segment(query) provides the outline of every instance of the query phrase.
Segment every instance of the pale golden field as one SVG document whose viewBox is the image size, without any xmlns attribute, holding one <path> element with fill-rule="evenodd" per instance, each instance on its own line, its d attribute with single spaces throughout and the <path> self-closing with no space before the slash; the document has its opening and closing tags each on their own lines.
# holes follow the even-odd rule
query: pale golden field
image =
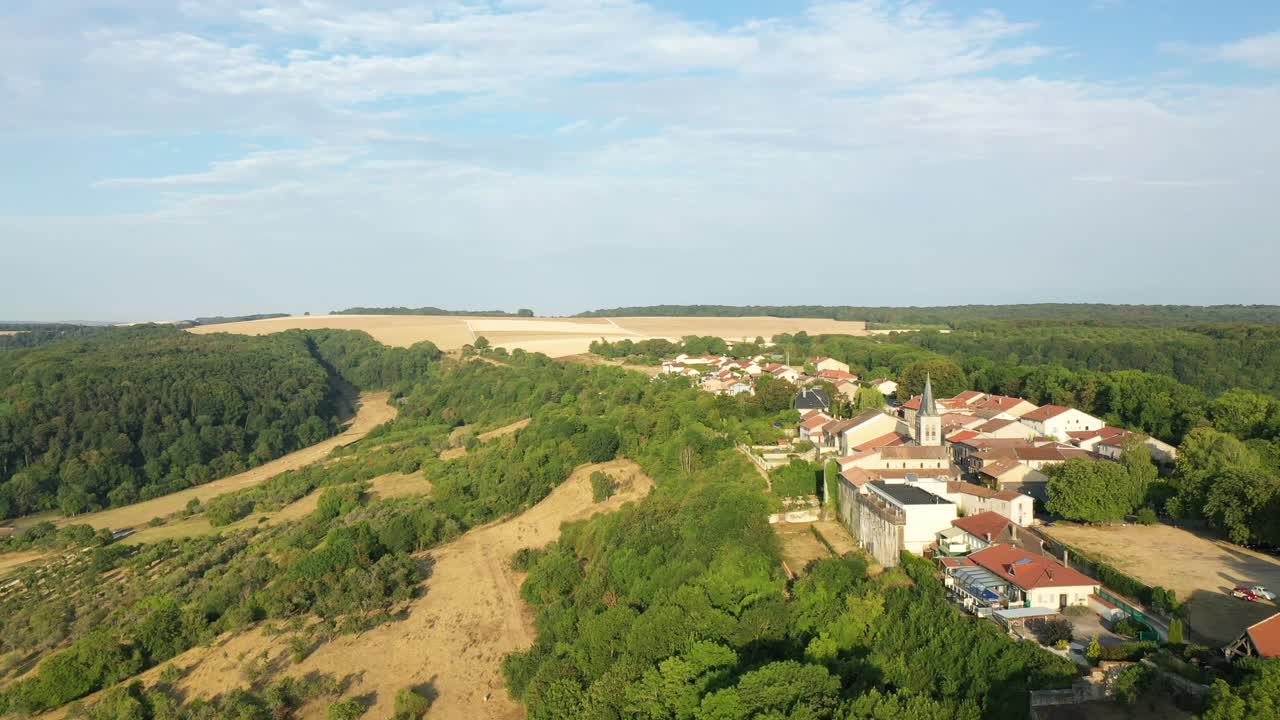
<svg viewBox="0 0 1280 720">
<path fill-rule="evenodd" d="M 729 318 L 671 317 L 577 318 L 533 318 L 389 315 L 326 315 L 322 316 L 298 316 L 205 326 L 192 328 L 191 332 L 202 334 L 221 332 L 261 335 L 295 328 L 314 329 L 322 328 L 363 330 L 385 345 L 405 347 L 427 339 L 443 350 L 456 350 L 482 336 L 496 346 L 543 353 L 553 358 L 586 353 L 592 340 L 605 340 L 664 338 L 675 340 L 688 335 L 710 335 L 732 340 L 768 338 L 781 333 L 866 335 L 865 323 L 814 319 L 794 319 L 763 317 Z"/>
</svg>

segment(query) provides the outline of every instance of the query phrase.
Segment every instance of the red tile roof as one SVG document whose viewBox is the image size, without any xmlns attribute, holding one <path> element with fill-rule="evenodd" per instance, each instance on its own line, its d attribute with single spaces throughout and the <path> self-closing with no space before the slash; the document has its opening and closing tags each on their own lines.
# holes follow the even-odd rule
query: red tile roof
<svg viewBox="0 0 1280 720">
<path fill-rule="evenodd" d="M 948 460 L 951 456 L 950 450 L 942 446 L 899 446 L 895 447 L 886 447 L 881 449 L 880 453 L 883 458 L 890 459 L 916 460 L 927 459 Z"/>
<path fill-rule="evenodd" d="M 960 567 L 967 567 L 975 565 L 966 557 L 943 557 L 938 560 L 945 567 L 951 568 Z"/>
<path fill-rule="evenodd" d="M 997 538 L 1012 524 L 1011 520 L 1000 514 L 992 511 L 985 511 L 977 514 L 956 519 L 952 521 L 952 525 L 980 538 Z"/>
<path fill-rule="evenodd" d="M 1280 657 L 1280 612 L 1268 618 L 1249 627 L 1245 631 L 1259 654 L 1265 657 Z"/>
<path fill-rule="evenodd" d="M 949 481 L 947 492 L 951 494 L 959 493 L 971 495 L 976 497 L 991 498 L 1007 501 L 1016 500 L 1021 494 L 1011 490 L 998 490 L 962 481 Z"/>
<path fill-rule="evenodd" d="M 976 430 L 981 433 L 988 433 L 995 432 L 1017 422 L 1016 420 L 1008 419 L 993 419 L 974 428 Z"/>
<path fill-rule="evenodd" d="M 1021 463 L 1016 460 L 1008 458 L 1001 458 L 988 461 L 979 469 L 980 474 L 986 475 L 993 478 L 998 478 L 1011 471 L 1021 467 Z"/>
<path fill-rule="evenodd" d="M 899 446 L 904 444 L 910 439 L 895 432 L 891 432 L 867 441 L 857 446 L 853 449 L 861 451 L 888 447 Z"/>
<path fill-rule="evenodd" d="M 1048 587 L 1099 586 L 1098 582 L 1071 568 L 1066 567 L 1053 558 L 1037 555 L 1003 544 L 998 544 L 967 556 L 971 561 L 1025 590 Z"/>
<path fill-rule="evenodd" d="M 1072 408 L 1059 405 L 1045 405 L 1022 416 L 1023 419 L 1039 422 L 1047 421 L 1064 413 L 1072 410 Z"/>
<path fill-rule="evenodd" d="M 949 442 L 961 442 L 978 437 L 980 433 L 973 430 L 960 430 L 946 437 Z"/>
<path fill-rule="evenodd" d="M 819 413 L 811 416 L 800 424 L 800 427 L 807 430 L 815 430 L 821 428 L 832 420 L 830 417 L 824 414 Z"/>
</svg>

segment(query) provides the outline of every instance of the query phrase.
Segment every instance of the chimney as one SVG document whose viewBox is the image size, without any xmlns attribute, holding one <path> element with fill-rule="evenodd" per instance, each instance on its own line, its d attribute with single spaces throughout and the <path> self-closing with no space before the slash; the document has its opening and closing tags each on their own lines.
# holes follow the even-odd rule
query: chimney
<svg viewBox="0 0 1280 720">
<path fill-rule="evenodd" d="M 1009 525 L 1009 529 L 1012 540 L 1017 541 L 1017 524 L 1010 522 Z"/>
<path fill-rule="evenodd" d="M 1053 570 L 1051 566 L 1046 569 L 1046 573 L 1049 580 L 1052 581 L 1054 576 L 1053 575 Z"/>
<path fill-rule="evenodd" d="M 989 544 L 991 543 L 992 537 L 991 533 L 987 532 L 985 535 L 986 542 Z"/>
<path fill-rule="evenodd" d="M 1069 562 L 1069 552 L 1064 546 L 1063 553 L 1063 563 L 1064 567 L 1070 567 Z"/>
</svg>

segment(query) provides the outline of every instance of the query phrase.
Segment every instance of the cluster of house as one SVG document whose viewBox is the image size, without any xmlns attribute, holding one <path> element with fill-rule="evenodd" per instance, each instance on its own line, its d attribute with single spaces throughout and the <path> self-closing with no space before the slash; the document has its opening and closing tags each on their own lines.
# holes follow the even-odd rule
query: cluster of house
<svg viewBox="0 0 1280 720">
<path fill-rule="evenodd" d="M 1120 428 L 1107 426 L 1104 421 L 1074 408 L 1057 405 L 1038 406 L 1021 398 L 966 391 L 952 398 L 934 399 L 930 382 L 922 395 L 911 398 L 894 410 L 871 410 L 852 418 L 833 418 L 828 398 L 818 390 L 802 391 L 795 400 L 801 415 L 798 437 L 813 444 L 818 455 L 835 455 L 844 479 L 855 488 L 875 479 L 899 478 L 907 472 L 923 477 L 970 480 L 981 485 L 1047 500 L 1047 478 L 1044 467 L 1078 457 L 1118 459 L 1126 446 L 1136 442 L 1147 445 L 1158 462 L 1172 462 L 1177 450 L 1167 443 Z"/>
<path fill-rule="evenodd" d="M 756 381 L 763 376 L 807 386 L 820 381 L 830 382 L 839 394 L 852 401 L 861 387 L 860 378 L 852 372 L 847 364 L 828 357 L 810 358 L 799 370 L 770 356 L 756 355 L 742 359 L 726 356 L 704 355 L 690 355 L 682 353 L 673 359 L 664 361 L 660 373 L 680 375 L 690 378 L 706 391 L 718 394 L 738 395 L 744 393 L 754 394 Z M 888 379 L 877 379 L 868 384 L 887 395 L 896 391 L 897 383 Z"/>
<path fill-rule="evenodd" d="M 1035 498 L 1046 498 L 1046 465 L 1076 457 L 1117 457 L 1128 442 L 1148 442 L 1157 457 L 1172 458 L 1173 447 L 1117 428 L 1076 409 L 1052 405 L 1040 407 L 1023 399 L 968 391 L 947 399 L 935 399 L 930 379 L 922 392 L 897 408 L 868 411 L 851 418 L 832 418 L 821 394 L 802 390 L 795 400 L 801 415 L 798 436 L 814 445 L 816 456 L 834 457 L 840 469 L 838 508 L 843 522 L 865 550 L 886 567 L 897 564 L 902 551 L 938 558 L 953 596 L 972 611 L 1012 624 L 1054 613 L 1067 606 L 1089 606 L 1106 616 L 1118 609 L 1098 595 L 1099 583 L 1052 556 L 1033 530 Z"/>
</svg>

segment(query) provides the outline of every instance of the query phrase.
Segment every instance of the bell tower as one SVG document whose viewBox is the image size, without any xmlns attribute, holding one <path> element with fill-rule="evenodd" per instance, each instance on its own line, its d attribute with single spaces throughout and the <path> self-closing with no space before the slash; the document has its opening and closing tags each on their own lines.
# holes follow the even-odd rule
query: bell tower
<svg viewBox="0 0 1280 720">
<path fill-rule="evenodd" d="M 921 398 L 921 402 L 915 418 L 915 438 L 918 445 L 923 446 L 940 446 L 942 442 L 941 433 L 941 419 L 937 411 L 931 384 L 931 377 L 927 374 L 925 388 Z"/>
</svg>

